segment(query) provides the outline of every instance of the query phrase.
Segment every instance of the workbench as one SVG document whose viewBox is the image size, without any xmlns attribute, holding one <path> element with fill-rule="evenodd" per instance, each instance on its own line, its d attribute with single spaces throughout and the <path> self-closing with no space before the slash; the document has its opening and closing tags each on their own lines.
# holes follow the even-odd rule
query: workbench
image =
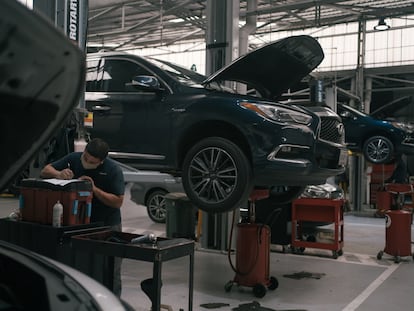
<svg viewBox="0 0 414 311">
<path fill-rule="evenodd" d="M 292 238 L 291 243 L 292 249 L 298 249 L 303 252 L 306 247 L 313 248 L 332 250 L 333 257 L 335 259 L 343 254 L 342 250 L 344 243 L 344 224 L 343 215 L 344 199 L 330 199 L 308 198 L 298 198 L 292 202 Z M 333 224 L 333 239 L 325 242 L 315 240 L 303 240 L 303 229 L 305 222 L 308 226 L 310 221 L 316 225 L 321 223 L 328 224 Z"/>
<path fill-rule="evenodd" d="M 102 222 L 78 225 L 55 227 L 47 225 L 24 221 L 11 220 L 7 218 L 0 218 L 0 239 L 5 241 L 25 248 L 63 263 L 71 266 L 87 274 L 89 267 L 78 267 L 76 263 L 80 263 L 71 246 L 71 236 L 79 234 L 84 234 L 99 231 L 106 230 L 110 227 L 105 227 Z"/>
<path fill-rule="evenodd" d="M 163 262 L 185 256 L 189 256 L 189 275 L 188 310 L 192 311 L 193 297 L 193 281 L 194 259 L 194 241 L 182 238 L 173 239 L 163 238 L 158 238 L 156 243 L 145 243 L 137 244 L 125 243 L 141 235 L 129 233 L 112 231 L 109 230 L 88 234 L 72 236 L 72 244 L 75 249 L 94 253 L 98 253 L 107 256 L 109 260 L 109 267 L 106 271 L 109 280 L 108 284 L 103 284 L 111 289 L 113 282 L 114 257 L 134 259 L 153 263 L 153 283 L 155 287 L 155 297 L 150 297 L 152 304 L 152 311 L 159 311 L 161 307 L 161 270 Z"/>
</svg>

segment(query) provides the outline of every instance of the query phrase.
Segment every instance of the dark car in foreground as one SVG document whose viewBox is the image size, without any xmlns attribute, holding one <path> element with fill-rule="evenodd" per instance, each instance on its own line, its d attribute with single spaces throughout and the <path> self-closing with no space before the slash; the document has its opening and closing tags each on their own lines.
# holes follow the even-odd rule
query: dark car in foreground
<svg viewBox="0 0 414 311">
<path fill-rule="evenodd" d="M 345 140 L 348 147 L 351 151 L 363 153 L 366 160 L 372 163 L 378 164 L 389 163 L 398 155 L 404 154 L 409 155 L 414 154 L 414 139 L 413 128 L 408 124 L 403 122 L 380 120 L 347 105 L 341 104 L 337 104 L 337 113 L 341 116 L 345 129 Z"/>
<path fill-rule="evenodd" d="M 295 36 L 268 44 L 239 58 L 229 65 L 207 78 L 192 71 L 167 62 L 119 52 L 105 52 L 87 55 L 86 109 L 93 115 L 92 127 L 87 130 L 91 136 L 104 138 L 111 147 L 110 156 L 137 168 L 166 172 L 176 176 L 181 176 L 185 192 L 194 205 L 207 212 L 224 212 L 239 207 L 247 198 L 252 189 L 256 187 L 272 189 L 272 194 L 276 201 L 291 200 L 301 193 L 306 185 L 324 183 L 327 178 L 343 172 L 347 155 L 341 121 L 337 114 L 328 108 L 291 106 L 278 103 L 276 99 L 292 85 L 298 82 L 320 64 L 324 55 L 319 43 L 310 36 Z M 248 94 L 233 87 L 236 82 L 245 86 Z"/>
<path fill-rule="evenodd" d="M 134 311 L 131 306 L 117 297 L 108 289 L 96 281 L 82 273 L 66 265 L 23 248 L 0 240 L 0 310 L 41 310 L 45 311 L 66 310 L 89 310 Z"/>
</svg>

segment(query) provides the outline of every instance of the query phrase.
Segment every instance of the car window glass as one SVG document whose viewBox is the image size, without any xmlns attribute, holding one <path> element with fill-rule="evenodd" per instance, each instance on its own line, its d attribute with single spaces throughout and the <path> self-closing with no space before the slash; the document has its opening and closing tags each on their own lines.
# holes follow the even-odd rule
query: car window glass
<svg viewBox="0 0 414 311">
<path fill-rule="evenodd" d="M 350 106 L 346 105 L 346 109 L 350 112 L 349 113 L 353 114 L 353 116 L 357 117 L 355 116 L 364 117 L 368 115 L 363 112 L 358 110 Z"/>
<path fill-rule="evenodd" d="M 181 83 L 193 86 L 197 85 L 203 82 L 206 78 L 205 76 L 191 70 L 169 62 L 149 57 L 147 57 L 147 61 L 148 60 L 165 71 L 169 75 Z"/>
<path fill-rule="evenodd" d="M 99 61 L 100 60 L 94 59 L 87 61 L 86 83 L 86 91 L 97 91 L 97 77 Z"/>
<path fill-rule="evenodd" d="M 106 92 L 136 92 L 139 90 L 126 84 L 130 84 L 133 78 L 138 75 L 154 75 L 144 68 L 138 65 L 137 63 L 126 60 L 118 59 L 105 59 L 102 63 L 97 72 L 97 82 L 99 91 Z"/>
</svg>

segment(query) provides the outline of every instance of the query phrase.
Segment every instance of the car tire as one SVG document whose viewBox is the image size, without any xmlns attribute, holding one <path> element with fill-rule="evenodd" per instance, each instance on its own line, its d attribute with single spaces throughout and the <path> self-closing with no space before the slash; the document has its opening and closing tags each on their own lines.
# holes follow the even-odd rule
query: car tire
<svg viewBox="0 0 414 311">
<path fill-rule="evenodd" d="M 365 159 L 369 162 L 376 164 L 382 164 L 387 163 L 391 161 L 393 157 L 394 149 L 393 143 L 386 137 L 382 136 L 373 136 L 366 140 L 363 147 L 363 152 Z"/>
<path fill-rule="evenodd" d="M 156 190 L 152 192 L 148 195 L 148 197 L 145 203 L 147 210 L 148 215 L 151 220 L 157 223 L 165 223 L 166 221 L 166 211 L 165 196 L 168 192 L 164 190 Z"/>
<path fill-rule="evenodd" d="M 252 188 L 252 179 L 251 166 L 246 156 L 240 148 L 234 143 L 224 138 L 218 137 L 211 137 L 202 140 L 196 144 L 189 150 L 184 159 L 183 166 L 182 179 L 184 188 L 188 197 L 196 207 L 206 212 L 217 213 L 226 212 L 238 208 L 243 201 L 247 201 L 248 196 Z"/>
</svg>

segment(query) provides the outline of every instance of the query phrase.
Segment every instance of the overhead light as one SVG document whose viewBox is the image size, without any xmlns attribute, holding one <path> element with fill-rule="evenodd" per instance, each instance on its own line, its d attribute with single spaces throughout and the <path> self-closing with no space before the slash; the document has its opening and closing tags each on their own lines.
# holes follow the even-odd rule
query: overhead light
<svg viewBox="0 0 414 311">
<path fill-rule="evenodd" d="M 387 30 L 391 27 L 388 25 L 387 25 L 384 18 L 380 18 L 378 23 L 374 28 L 374 29 L 380 31 Z"/>
</svg>

